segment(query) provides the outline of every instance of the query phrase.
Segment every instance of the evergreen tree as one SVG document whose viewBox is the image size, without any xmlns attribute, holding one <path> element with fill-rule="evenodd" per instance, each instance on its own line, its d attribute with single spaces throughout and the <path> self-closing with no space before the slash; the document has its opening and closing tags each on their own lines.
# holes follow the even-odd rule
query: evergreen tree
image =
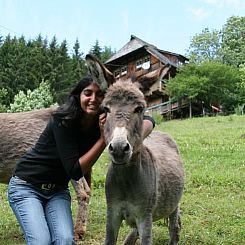
<svg viewBox="0 0 245 245">
<path fill-rule="evenodd" d="M 38 87 L 42 80 L 47 80 L 46 73 L 48 64 L 47 51 L 44 45 L 43 37 L 39 34 L 37 38 L 34 40 L 29 40 L 28 45 L 28 51 L 26 65 L 28 69 L 28 75 L 27 80 L 32 82 L 32 87 L 27 88 L 32 90 Z"/>
<path fill-rule="evenodd" d="M 55 98 L 58 103 L 62 103 L 67 96 L 69 92 L 72 85 L 71 77 L 72 73 L 71 68 L 71 60 L 69 56 L 68 57 L 68 52 L 67 43 L 65 39 L 61 44 L 58 51 L 58 58 L 57 56 L 58 62 L 58 67 L 57 65 L 56 69 L 58 72 L 56 76 L 56 82 L 55 87 L 53 87 L 55 90 Z"/>
<path fill-rule="evenodd" d="M 18 89 L 19 85 L 20 85 L 19 78 L 19 74 L 21 74 L 19 69 L 19 65 L 17 45 L 17 39 L 15 36 L 12 40 L 9 34 L 5 40 L 0 50 L 0 58 L 1 56 L 0 63 L 0 68 L 1 72 L 0 77 L 0 84 L 1 88 L 6 88 L 8 92 L 8 94 L 5 99 L 4 103 L 7 105 L 8 104 L 12 101 L 13 97 Z"/>
<path fill-rule="evenodd" d="M 104 46 L 104 48 L 102 52 L 101 53 L 101 60 L 104 64 L 115 52 L 113 52 L 110 46 Z"/>
<path fill-rule="evenodd" d="M 67 43 L 65 39 L 59 47 L 55 35 L 50 43 L 40 35 L 35 40 L 29 40 L 26 42 L 23 36 L 18 39 L 16 37 L 12 38 L 8 35 L 1 45 L 0 48 L 0 86 L 7 89 L 7 95 L 1 99 L 1 103 L 7 106 L 8 105 L 13 102 L 14 96 L 21 90 L 24 92 L 37 88 L 42 80 L 46 81 L 49 80 L 51 85 L 51 90 L 54 97 L 58 102 L 62 102 L 67 95 L 67 94 L 77 81 L 84 75 L 86 71 L 83 53 L 79 51 L 80 46 L 78 40 L 76 42 L 74 46 L 74 53 L 71 58 L 68 53 Z"/>
<path fill-rule="evenodd" d="M 4 41 L 3 35 L 2 37 L 0 34 L 0 47 L 1 47 Z"/>
<path fill-rule="evenodd" d="M 59 73 L 58 69 L 59 65 L 59 49 L 56 36 L 54 36 L 51 41 L 48 48 L 47 53 L 49 67 L 48 65 L 48 75 L 47 79 L 50 81 L 51 87 L 51 91 L 56 101 L 57 98 L 56 93 L 59 93 L 58 77 L 60 76 Z"/>
<path fill-rule="evenodd" d="M 95 56 L 100 60 L 101 60 L 102 49 L 99 44 L 99 41 L 97 40 L 96 39 L 95 43 L 94 47 L 93 45 L 89 52 L 91 54 Z"/>
<path fill-rule="evenodd" d="M 2 112 L 6 112 L 7 108 L 6 104 L 5 106 L 3 102 L 5 97 L 7 96 L 7 89 L 3 88 L 0 88 L 0 114 Z"/>
<path fill-rule="evenodd" d="M 84 75 L 86 71 L 84 58 L 83 57 L 84 54 L 81 52 L 80 51 L 80 44 L 77 38 L 76 41 L 73 47 L 72 62 L 72 74 L 71 79 L 72 77 L 72 82 L 75 83 L 79 81 Z"/>
</svg>

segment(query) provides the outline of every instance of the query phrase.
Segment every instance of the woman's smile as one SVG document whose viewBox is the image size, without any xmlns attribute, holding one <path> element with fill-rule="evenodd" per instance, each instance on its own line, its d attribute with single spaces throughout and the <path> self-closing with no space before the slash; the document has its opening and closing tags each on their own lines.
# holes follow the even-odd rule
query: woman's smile
<svg viewBox="0 0 245 245">
<path fill-rule="evenodd" d="M 100 108 L 100 106 L 104 97 L 104 95 L 100 89 L 100 88 L 97 83 L 93 82 L 82 91 L 80 95 L 80 104 L 83 111 L 89 115 L 95 115 L 99 112 Z"/>
</svg>

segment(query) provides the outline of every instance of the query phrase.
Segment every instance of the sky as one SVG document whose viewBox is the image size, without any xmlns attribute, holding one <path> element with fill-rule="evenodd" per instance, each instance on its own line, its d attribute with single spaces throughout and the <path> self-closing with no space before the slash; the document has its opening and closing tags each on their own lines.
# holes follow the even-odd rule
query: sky
<svg viewBox="0 0 245 245">
<path fill-rule="evenodd" d="M 80 44 L 80 51 L 86 55 L 97 40 L 102 48 L 105 46 L 110 47 L 113 51 L 117 51 L 123 47 L 130 39 L 132 34 L 143 40 L 158 47 L 160 49 L 180 54 L 185 55 L 190 46 L 191 40 L 194 35 L 199 34 L 206 28 L 210 30 L 221 30 L 229 17 L 234 16 L 245 16 L 245 0 L 135 0 L 55 0 L 0 0 L 0 36 L 6 37 L 9 33 L 11 37 L 20 37 L 22 34 L 26 40 L 34 39 L 40 34 L 50 42 L 55 35 L 59 44 L 66 39 L 69 50 L 71 51 L 77 38 Z"/>
</svg>

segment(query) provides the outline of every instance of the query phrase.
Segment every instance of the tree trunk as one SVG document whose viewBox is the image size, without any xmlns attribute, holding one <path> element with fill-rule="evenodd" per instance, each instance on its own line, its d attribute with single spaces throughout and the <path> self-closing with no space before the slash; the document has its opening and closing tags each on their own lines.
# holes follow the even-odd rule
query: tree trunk
<svg viewBox="0 0 245 245">
<path fill-rule="evenodd" d="M 189 106 L 189 118 L 192 118 L 192 103 L 190 99 Z"/>
</svg>

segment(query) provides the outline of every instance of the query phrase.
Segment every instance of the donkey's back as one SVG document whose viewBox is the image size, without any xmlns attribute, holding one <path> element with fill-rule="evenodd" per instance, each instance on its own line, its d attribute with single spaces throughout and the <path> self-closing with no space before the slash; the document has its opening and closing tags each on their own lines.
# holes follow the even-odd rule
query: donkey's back
<svg viewBox="0 0 245 245">
<path fill-rule="evenodd" d="M 46 125 L 49 119 L 51 114 L 54 110 L 54 108 L 50 108 L 46 109 L 42 109 L 34 111 L 27 112 L 11 113 L 0 113 L 0 177 L 0 183 L 8 183 L 11 176 L 17 160 L 30 148 L 34 145 L 39 136 Z"/>
<path fill-rule="evenodd" d="M 148 149 L 152 156 L 153 162 L 148 162 L 148 164 L 153 164 L 152 168 L 154 168 L 156 175 L 156 186 L 155 191 L 156 199 L 155 204 L 153 210 L 153 220 L 157 220 L 161 218 L 168 218 L 176 209 L 176 213 L 178 213 L 178 204 L 181 198 L 184 185 L 184 172 L 183 167 L 178 148 L 175 142 L 168 134 L 160 132 L 154 131 L 144 140 L 144 144 Z"/>
</svg>

